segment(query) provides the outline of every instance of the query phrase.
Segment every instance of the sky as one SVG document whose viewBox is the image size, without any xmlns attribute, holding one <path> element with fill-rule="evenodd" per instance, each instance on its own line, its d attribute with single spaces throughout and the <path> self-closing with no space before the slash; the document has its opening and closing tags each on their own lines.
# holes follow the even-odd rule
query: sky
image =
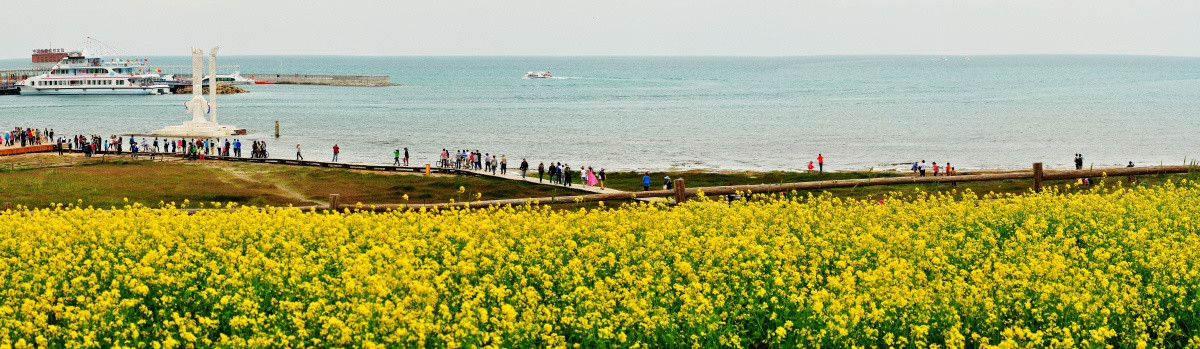
<svg viewBox="0 0 1200 349">
<path fill-rule="evenodd" d="M 867 54 L 985 55 L 990 54 L 1115 54 L 1200 56 L 1200 1 L 1034 0 L 865 0 L 812 1 L 608 0 L 599 1 L 493 0 L 368 1 L 258 0 L 164 1 L 123 0 L 46 2 L 17 0 L 0 0 L 0 13 L 5 19 L 5 34 L 0 37 L 0 58 L 28 58 L 31 49 L 51 47 L 79 50 L 87 36 L 92 36 L 137 56 L 181 56 L 190 54 L 189 47 L 221 46 L 222 55 L 357 55 L 380 56 L 509 55 L 560 56 L 592 55 L 785 56 Z"/>
</svg>

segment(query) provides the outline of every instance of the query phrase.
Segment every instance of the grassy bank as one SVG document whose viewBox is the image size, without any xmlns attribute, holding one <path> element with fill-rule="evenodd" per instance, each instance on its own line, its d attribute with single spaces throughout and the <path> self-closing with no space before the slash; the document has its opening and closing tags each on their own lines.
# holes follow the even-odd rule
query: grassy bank
<svg viewBox="0 0 1200 349">
<path fill-rule="evenodd" d="M 852 172 L 803 173 L 793 172 L 741 172 L 719 173 L 692 171 L 684 172 L 650 172 L 652 183 L 650 190 L 663 189 L 664 176 L 669 176 L 673 179 L 684 178 L 688 188 L 713 186 L 770 184 L 815 181 L 894 177 L 908 175 L 903 173 L 862 171 Z M 815 191 L 802 191 L 801 194 L 828 192 L 839 197 L 859 199 L 879 199 L 896 192 L 906 195 L 912 195 L 919 192 L 930 193 L 954 193 L 959 197 L 968 190 L 980 195 L 989 193 L 1002 194 L 1018 194 L 1031 191 L 1033 181 L 1026 179 L 1011 180 L 959 183 L 915 184 L 826 189 Z M 642 173 L 621 172 L 609 174 L 608 187 L 629 191 L 642 191 Z M 1167 180 L 1178 181 L 1185 178 L 1200 179 L 1200 174 L 1172 174 L 1168 175 L 1138 176 L 1136 185 L 1149 186 L 1164 184 Z M 1074 192 L 1088 188 L 1074 185 L 1075 181 L 1046 181 L 1045 186 L 1058 188 L 1068 192 Z M 1110 178 L 1093 178 L 1094 183 L 1104 180 L 1107 185 L 1131 186 L 1128 177 L 1112 177 Z"/>
<path fill-rule="evenodd" d="M 44 154 L 0 157 L 0 201 L 43 208 L 54 203 L 81 203 L 99 207 L 122 206 L 127 200 L 153 206 L 161 202 L 232 202 L 245 205 L 324 205 L 332 193 L 340 194 L 344 204 L 425 203 L 578 195 L 584 192 L 557 187 L 478 177 L 426 176 L 416 174 L 210 161 L 203 162 L 130 160 L 126 158 L 90 158 Z M 726 172 L 720 173 L 689 171 L 685 172 L 651 172 L 652 189 L 662 189 L 663 176 L 685 179 L 688 187 L 765 184 L 905 176 L 896 172 L 837 172 L 815 173 L 783 172 Z M 1030 191 L 1030 179 L 952 184 L 918 184 L 831 189 L 810 192 L 815 195 L 826 191 L 838 197 L 860 199 L 880 199 L 894 192 L 907 195 L 919 193 L 953 193 L 959 197 L 968 190 L 977 194 L 1016 194 Z M 631 172 L 609 173 L 607 187 L 629 191 L 641 191 L 642 174 Z M 1142 176 L 1137 185 L 1151 186 L 1185 178 L 1200 179 L 1198 174 Z M 1066 193 L 1087 189 L 1065 185 L 1074 181 L 1049 181 L 1046 186 L 1060 186 Z M 1130 186 L 1127 177 L 1104 179 L 1108 185 Z M 553 207 L 567 209 L 598 206 L 586 204 L 564 204 Z"/>
<path fill-rule="evenodd" d="M 153 206 L 161 202 L 232 202 L 245 205 L 303 205 L 324 204 L 331 193 L 340 194 L 344 204 L 402 203 L 406 194 L 410 203 L 420 203 L 475 200 L 478 193 L 480 200 L 583 194 L 578 191 L 496 179 L 474 177 L 436 176 L 272 165 L 217 162 L 156 161 L 90 158 L 38 154 L 2 158 L 0 164 L 0 201 L 36 207 L 45 207 L 57 203 L 81 203 L 98 207 L 121 206 L 127 200 Z"/>
<path fill-rule="evenodd" d="M 684 178 L 688 187 L 767 184 L 831 180 L 894 177 L 900 174 L 888 172 L 836 172 L 814 173 L 771 171 L 773 172 L 714 172 L 686 171 L 684 172 L 650 172 L 651 182 L 650 190 L 662 189 L 664 177 L 669 176 L 673 179 Z M 643 191 L 643 173 L 635 172 L 617 172 L 608 174 L 606 186 L 611 188 L 628 191 Z"/>
</svg>

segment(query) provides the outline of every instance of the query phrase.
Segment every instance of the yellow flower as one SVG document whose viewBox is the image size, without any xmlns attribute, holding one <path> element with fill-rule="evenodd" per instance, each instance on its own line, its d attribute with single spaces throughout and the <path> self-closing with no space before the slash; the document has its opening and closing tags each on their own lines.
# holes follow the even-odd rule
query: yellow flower
<svg viewBox="0 0 1200 349">
<path fill-rule="evenodd" d="M 701 197 L 679 206 L 644 202 L 570 209 L 534 205 L 357 212 L 314 212 L 285 207 L 263 209 L 216 203 L 217 210 L 187 214 L 170 205 L 151 208 L 136 204 L 109 211 L 76 205 L 37 210 L 23 207 L 0 215 L 0 346 L 25 347 L 271 347 L 280 343 L 348 347 L 810 347 L 1076 347 L 1092 345 L 1122 347 L 1168 347 L 1200 341 L 1200 333 L 1190 323 L 1200 267 L 1200 186 L 1186 182 L 1142 187 L 1018 195 L 930 194 L 885 197 L 887 205 L 822 195 L 758 196 L 732 204 Z"/>
</svg>

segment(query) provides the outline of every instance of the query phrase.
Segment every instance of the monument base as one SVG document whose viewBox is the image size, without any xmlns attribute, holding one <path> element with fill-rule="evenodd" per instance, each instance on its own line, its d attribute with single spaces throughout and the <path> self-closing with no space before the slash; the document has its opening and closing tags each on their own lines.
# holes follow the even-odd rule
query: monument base
<svg viewBox="0 0 1200 349">
<path fill-rule="evenodd" d="M 210 138 L 227 137 L 235 134 L 237 130 L 236 126 L 222 125 L 206 121 L 203 122 L 189 121 L 182 125 L 170 126 L 149 133 L 150 136 L 190 138 Z"/>
</svg>

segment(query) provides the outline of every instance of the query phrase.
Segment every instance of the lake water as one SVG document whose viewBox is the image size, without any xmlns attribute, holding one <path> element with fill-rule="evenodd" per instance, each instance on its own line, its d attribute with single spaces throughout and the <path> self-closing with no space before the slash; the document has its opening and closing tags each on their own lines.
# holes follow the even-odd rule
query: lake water
<svg viewBox="0 0 1200 349">
<path fill-rule="evenodd" d="M 341 147 L 343 162 L 391 163 L 391 152 L 398 147 L 409 147 L 415 163 L 431 162 L 442 149 L 473 149 L 507 155 L 513 167 L 525 156 L 535 165 L 541 160 L 615 169 L 797 170 L 822 152 L 830 170 L 907 168 L 914 160 L 949 162 L 960 168 L 1025 168 L 1040 160 L 1052 168 L 1070 167 L 1074 153 L 1084 153 L 1086 163 L 1099 165 L 1179 163 L 1200 156 L 1200 58 L 1170 57 L 1057 55 L 952 57 L 928 56 L 845 56 L 765 58 L 713 57 L 416 57 L 241 56 L 219 57 L 219 64 L 239 64 L 244 75 L 283 72 L 319 74 L 387 74 L 398 87 L 355 87 L 264 85 L 244 86 L 252 93 L 218 96 L 220 121 L 250 130 L 242 139 L 266 140 L 274 157 L 291 157 L 296 143 L 301 143 L 307 160 L 328 160 L 335 142 Z M 0 96 L 0 126 L 52 127 L 60 134 L 102 134 L 143 133 L 189 119 L 181 105 L 190 95 L 158 96 Z M 525 79 L 521 77 L 528 70 L 551 70 L 556 79 Z M 188 57 L 150 57 L 154 64 L 188 64 Z M 29 60 L 0 60 L 0 66 L 24 66 Z M 272 137 L 275 120 L 281 123 L 282 138 Z"/>
</svg>

